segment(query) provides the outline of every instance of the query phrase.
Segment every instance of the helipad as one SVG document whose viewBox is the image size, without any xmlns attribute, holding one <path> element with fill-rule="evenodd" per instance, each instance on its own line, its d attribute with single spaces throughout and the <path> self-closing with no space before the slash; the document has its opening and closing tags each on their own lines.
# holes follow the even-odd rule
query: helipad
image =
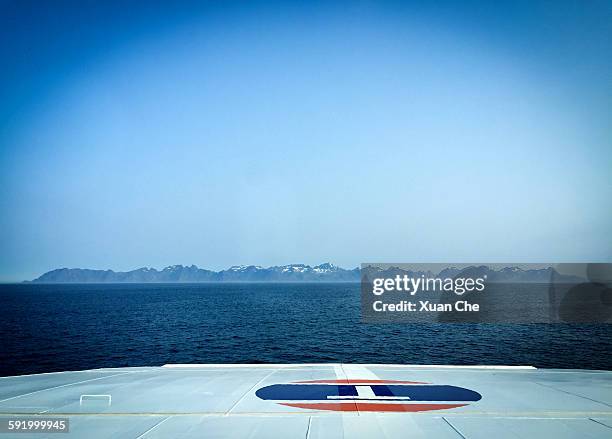
<svg viewBox="0 0 612 439">
<path fill-rule="evenodd" d="M 537 369 L 530 367 L 481 366 L 467 367 L 437 366 L 325 364 L 301 364 L 297 365 L 169 365 L 158 367 L 103 369 L 0 378 L 0 417 L 14 419 L 25 416 L 69 418 L 70 433 L 1 433 L 0 437 L 35 438 L 219 438 L 232 437 L 267 438 L 396 438 L 533 438 L 544 437 L 567 438 L 612 438 L 612 372 L 600 371 Z"/>
</svg>

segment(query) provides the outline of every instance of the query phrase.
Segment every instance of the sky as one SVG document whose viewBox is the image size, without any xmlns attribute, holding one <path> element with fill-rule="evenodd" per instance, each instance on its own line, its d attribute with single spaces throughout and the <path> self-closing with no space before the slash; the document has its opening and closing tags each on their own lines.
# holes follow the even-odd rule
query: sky
<svg viewBox="0 0 612 439">
<path fill-rule="evenodd" d="M 53 2 L 0 0 L 0 282 L 22 281 L 59 267 L 126 270 L 184 263 L 217 270 L 240 264 L 269 265 L 331 262 L 350 269 L 364 262 L 612 262 L 612 2 L 607 1 L 325 2 L 103 2 L 58 0 Z"/>
</svg>

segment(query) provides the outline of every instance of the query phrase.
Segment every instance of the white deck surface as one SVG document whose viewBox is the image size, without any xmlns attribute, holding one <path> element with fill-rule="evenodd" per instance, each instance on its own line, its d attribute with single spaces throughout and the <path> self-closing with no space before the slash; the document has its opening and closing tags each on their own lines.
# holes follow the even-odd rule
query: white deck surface
<svg viewBox="0 0 612 439">
<path fill-rule="evenodd" d="M 329 364 L 309 365 L 206 365 L 105 369 L 0 378 L 0 418 L 15 417 L 22 413 L 70 418 L 70 434 L 1 433 L 0 438 L 170 438 L 365 438 L 554 438 L 612 438 L 612 372 L 521 368 L 500 368 Z M 274 400 L 263 400 L 254 392 L 267 386 L 310 380 L 402 380 L 460 387 L 478 392 L 482 398 L 465 406 L 449 409 L 409 413 L 367 412 L 362 411 L 342 412 L 289 407 Z"/>
</svg>

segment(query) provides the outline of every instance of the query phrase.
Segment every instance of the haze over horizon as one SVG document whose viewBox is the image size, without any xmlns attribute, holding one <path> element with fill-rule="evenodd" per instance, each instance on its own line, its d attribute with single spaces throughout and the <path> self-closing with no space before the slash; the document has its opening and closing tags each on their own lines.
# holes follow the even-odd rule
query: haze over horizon
<svg viewBox="0 0 612 439">
<path fill-rule="evenodd" d="M 612 99 L 612 2 L 515 2 L 503 4 L 475 0 L 467 2 L 313 2 L 308 4 L 280 2 L 133 2 L 129 8 L 116 1 L 75 6 L 74 2 L 3 2 L 0 6 L 0 167 L 0 282 L 22 281 L 59 267 L 102 268 L 123 271 L 145 266 L 163 267 L 180 263 L 218 270 L 235 265 L 335 264 L 350 269 L 365 261 L 612 262 L 612 125 L 609 118 Z"/>
</svg>

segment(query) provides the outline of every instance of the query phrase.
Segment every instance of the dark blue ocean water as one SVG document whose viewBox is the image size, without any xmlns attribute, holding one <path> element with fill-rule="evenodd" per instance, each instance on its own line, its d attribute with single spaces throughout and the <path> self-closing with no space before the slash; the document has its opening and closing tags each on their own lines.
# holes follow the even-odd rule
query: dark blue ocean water
<svg viewBox="0 0 612 439">
<path fill-rule="evenodd" d="M 8 375 L 105 367 L 148 366 L 170 363 L 350 362 L 371 363 L 534 365 L 540 367 L 612 369 L 612 325 L 480 324 L 364 324 L 360 322 L 360 293 L 358 284 L 240 284 L 44 285 L 23 284 L 19 285 L 0 285 L 0 375 Z"/>
</svg>

